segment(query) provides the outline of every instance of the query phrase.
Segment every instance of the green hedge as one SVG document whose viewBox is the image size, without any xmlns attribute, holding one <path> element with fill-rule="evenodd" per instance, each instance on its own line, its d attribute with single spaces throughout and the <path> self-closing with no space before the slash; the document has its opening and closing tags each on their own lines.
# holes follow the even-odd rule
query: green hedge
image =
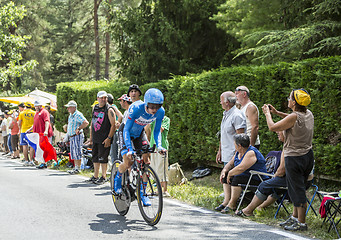
<svg viewBox="0 0 341 240">
<path fill-rule="evenodd" d="M 141 86 L 143 92 L 151 87 L 156 87 L 164 92 L 166 113 L 171 118 L 171 126 L 169 134 L 170 148 L 170 162 L 179 162 L 184 165 L 202 165 L 214 161 L 219 142 L 215 135 L 219 129 L 223 111 L 221 107 L 219 98 L 221 93 L 229 90 L 233 91 L 238 85 L 246 85 L 250 90 L 252 99 L 260 109 L 260 124 L 261 152 L 265 155 L 268 151 L 281 149 L 281 145 L 277 139 L 276 134 L 269 132 L 261 108 L 264 103 L 270 103 L 282 111 L 288 111 L 286 100 L 292 88 L 305 88 L 311 93 L 312 102 L 309 108 L 315 116 L 314 140 L 313 140 L 316 163 L 316 171 L 328 175 L 341 176 L 340 169 L 341 161 L 338 156 L 341 150 L 340 139 L 340 116 L 341 112 L 340 105 L 341 71 L 340 73 L 341 57 L 311 59 L 293 63 L 282 63 L 274 65 L 234 67 L 220 69 L 204 72 L 200 74 L 183 76 L 173 76 L 171 80 L 166 80 Z M 79 109 L 89 115 L 91 110 L 89 106 L 94 100 L 98 90 L 104 89 L 116 96 L 126 92 L 128 86 L 122 86 L 116 82 L 112 83 L 99 82 L 94 87 L 94 82 L 88 83 L 65 83 L 59 84 L 57 89 L 58 105 L 64 104 L 73 97 L 78 102 L 84 103 L 87 107 Z M 59 107 L 59 112 L 57 116 L 57 122 L 61 119 L 66 120 L 66 111 L 61 112 Z M 63 101 L 59 101 L 61 96 Z M 275 121 L 280 119 L 275 117 Z"/>
</svg>

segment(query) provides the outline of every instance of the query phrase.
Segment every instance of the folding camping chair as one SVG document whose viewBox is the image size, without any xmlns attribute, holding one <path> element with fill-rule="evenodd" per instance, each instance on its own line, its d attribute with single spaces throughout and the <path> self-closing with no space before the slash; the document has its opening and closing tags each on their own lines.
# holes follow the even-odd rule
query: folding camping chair
<svg viewBox="0 0 341 240">
<path fill-rule="evenodd" d="M 312 183 L 311 187 L 314 187 L 314 192 L 312 198 L 310 200 L 307 198 L 306 198 L 308 206 L 307 205 L 306 216 L 311 208 L 312 210 L 317 217 L 317 214 L 315 210 L 312 205 L 313 202 L 318 192 L 318 186 L 317 186 L 313 184 Z M 289 216 L 289 214 L 290 214 L 286 207 L 284 203 L 285 200 L 288 196 L 287 188 L 282 188 L 286 190 L 286 191 L 283 195 L 281 199 L 274 217 L 276 219 L 277 216 L 281 208 L 283 208 Z M 308 190 L 309 186 L 308 188 L 305 190 Z"/>
<path fill-rule="evenodd" d="M 267 154 L 266 159 L 266 167 L 267 173 L 251 170 L 249 171 L 250 175 L 249 179 L 246 185 L 244 184 L 240 184 L 238 185 L 244 188 L 244 189 L 238 205 L 237 210 L 238 212 L 247 192 L 251 191 L 251 189 L 253 189 L 253 193 L 258 186 L 254 185 L 250 185 L 251 180 L 253 176 L 258 176 L 261 181 L 263 181 L 262 175 L 263 176 L 267 176 L 271 177 L 275 176 L 273 175 L 276 171 L 279 166 L 281 157 L 281 151 L 271 151 Z"/>
<path fill-rule="evenodd" d="M 329 222 L 329 224 L 328 233 L 333 227 L 339 239 L 340 235 L 338 231 L 337 226 L 340 222 L 341 220 L 341 197 L 338 197 L 338 192 L 325 192 L 319 191 L 318 194 L 320 201 L 321 199 L 321 203 L 320 210 L 321 218 L 324 218 L 323 222 L 321 226 L 325 225 L 323 224 Z M 337 215 L 339 215 L 337 220 Z"/>
</svg>

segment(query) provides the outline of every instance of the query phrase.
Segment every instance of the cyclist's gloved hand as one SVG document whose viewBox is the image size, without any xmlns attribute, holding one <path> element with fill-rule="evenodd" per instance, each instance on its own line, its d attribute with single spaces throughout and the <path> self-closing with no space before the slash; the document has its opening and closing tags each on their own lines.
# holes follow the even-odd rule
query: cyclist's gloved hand
<svg viewBox="0 0 341 240">
<path fill-rule="evenodd" d="M 127 155 L 129 156 L 130 155 L 135 155 L 136 154 L 134 150 L 129 148 L 128 151 Z"/>
</svg>

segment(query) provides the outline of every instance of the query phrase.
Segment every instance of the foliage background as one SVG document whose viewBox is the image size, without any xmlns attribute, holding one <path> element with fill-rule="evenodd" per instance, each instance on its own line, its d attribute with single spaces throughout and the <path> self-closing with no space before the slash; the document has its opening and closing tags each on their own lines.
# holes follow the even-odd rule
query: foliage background
<svg viewBox="0 0 341 240">
<path fill-rule="evenodd" d="M 335 57 L 310 59 L 299 62 L 257 66 L 246 66 L 225 68 L 209 71 L 205 71 L 200 74 L 189 74 L 185 76 L 173 76 L 171 80 L 165 80 L 140 86 L 143 92 L 152 87 L 158 88 L 164 93 L 166 113 L 171 119 L 171 128 L 169 133 L 170 151 L 170 161 L 189 166 L 214 164 L 216 152 L 219 144 L 216 134 L 219 129 L 223 111 L 219 103 L 219 98 L 221 93 L 228 90 L 233 90 L 240 85 L 245 85 L 250 89 L 251 98 L 260 109 L 260 124 L 261 152 L 266 155 L 269 150 L 280 150 L 281 146 L 275 134 L 268 131 L 264 116 L 261 111 L 261 106 L 266 103 L 270 103 L 281 111 L 288 111 L 286 99 L 293 88 L 306 88 L 312 96 L 312 102 L 309 108 L 313 113 L 315 118 L 315 130 L 313 143 L 316 165 L 316 172 L 328 175 L 340 176 L 341 161 L 339 157 L 341 133 L 340 125 L 341 117 L 341 71 L 339 67 L 341 63 L 341 57 Z M 80 104 L 79 109 L 89 120 L 91 115 L 91 106 L 98 90 L 105 90 L 113 94 L 117 98 L 127 91 L 129 85 L 123 86 L 117 82 L 102 82 L 59 83 L 57 87 L 58 106 L 62 106 L 72 99 Z M 67 122 L 67 111 L 60 107 L 56 119 L 58 129 Z M 276 116 L 275 121 L 280 120 Z"/>
</svg>

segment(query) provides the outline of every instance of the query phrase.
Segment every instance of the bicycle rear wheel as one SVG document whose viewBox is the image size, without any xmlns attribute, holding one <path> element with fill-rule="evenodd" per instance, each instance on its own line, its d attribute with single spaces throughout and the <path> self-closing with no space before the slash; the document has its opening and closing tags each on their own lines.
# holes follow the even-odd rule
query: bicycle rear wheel
<svg viewBox="0 0 341 240">
<path fill-rule="evenodd" d="M 143 174 L 145 174 L 147 179 L 147 184 L 144 188 L 144 191 L 141 191 L 141 187 L 143 186 L 142 179 L 139 175 L 138 182 L 136 192 L 137 190 L 137 197 L 139 209 L 143 218 L 149 225 L 153 226 L 157 224 L 160 220 L 162 214 L 163 204 L 162 190 L 160 182 L 157 175 L 151 167 L 146 165 L 144 167 Z M 151 202 L 151 206 L 144 206 L 141 197 L 148 197 Z"/>
<path fill-rule="evenodd" d="M 130 192 L 126 184 L 127 180 L 127 172 L 123 173 L 122 176 L 122 193 L 118 194 L 117 195 L 114 191 L 114 180 L 117 170 L 118 172 L 118 167 L 122 161 L 116 160 L 113 164 L 111 171 L 110 181 L 112 198 L 113 199 L 113 203 L 118 213 L 123 216 L 127 214 L 128 213 L 131 202 L 131 197 Z"/>
</svg>

